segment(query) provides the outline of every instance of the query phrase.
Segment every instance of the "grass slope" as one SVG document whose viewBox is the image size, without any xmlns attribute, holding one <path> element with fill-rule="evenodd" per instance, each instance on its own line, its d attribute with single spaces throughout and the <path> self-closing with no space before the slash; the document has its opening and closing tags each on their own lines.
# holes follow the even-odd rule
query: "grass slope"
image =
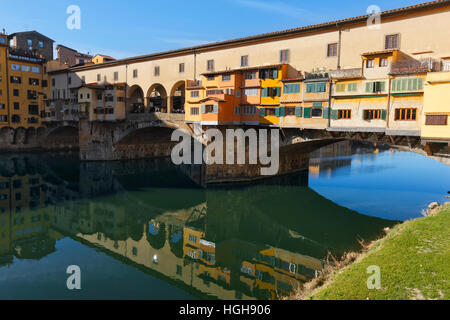
<svg viewBox="0 0 450 320">
<path fill-rule="evenodd" d="M 384 239 L 379 241 L 365 254 L 360 257 L 355 263 L 333 275 L 327 285 L 314 294 L 310 299 L 325 300 L 381 300 L 450 299 L 450 206 L 448 206 L 437 214 L 429 217 L 410 221 L 398 226 Z M 381 270 L 381 290 L 369 290 L 366 283 L 371 274 L 366 274 L 369 266 L 379 266 Z"/>
</svg>

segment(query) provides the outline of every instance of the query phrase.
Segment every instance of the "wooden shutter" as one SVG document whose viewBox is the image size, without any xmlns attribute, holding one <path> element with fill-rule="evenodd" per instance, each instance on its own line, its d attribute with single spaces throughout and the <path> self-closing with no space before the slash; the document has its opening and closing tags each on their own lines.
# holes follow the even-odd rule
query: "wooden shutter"
<svg viewBox="0 0 450 320">
<path fill-rule="evenodd" d="M 378 82 L 379 84 L 379 91 L 381 92 L 385 91 L 385 84 L 387 84 L 383 81 L 384 82 Z"/>
<path fill-rule="evenodd" d="M 323 118 L 325 119 L 329 119 L 329 115 L 330 109 L 331 108 L 325 107 L 323 109 Z"/>
<path fill-rule="evenodd" d="M 219 112 L 219 106 L 220 105 L 217 104 L 213 105 L 213 112 L 214 114 L 218 114 Z"/>
<path fill-rule="evenodd" d="M 448 123 L 448 116 L 446 115 L 426 115 L 426 125 L 437 125 L 446 126 Z"/>
<path fill-rule="evenodd" d="M 296 109 L 296 117 L 300 118 L 302 117 L 303 109 L 301 106 L 297 106 Z"/>
<path fill-rule="evenodd" d="M 366 92 L 369 93 L 373 93 L 373 84 L 375 83 L 371 82 L 367 82 L 366 85 Z"/>
<path fill-rule="evenodd" d="M 201 113 L 204 114 L 206 113 L 206 105 L 202 104 L 204 105 L 201 105 Z"/>
<path fill-rule="evenodd" d="M 383 110 L 385 109 L 381 110 L 381 118 L 382 120 L 386 120 L 387 118 L 387 110 Z"/>
<path fill-rule="evenodd" d="M 280 107 L 279 114 L 280 117 L 284 117 L 286 113 L 285 111 L 285 107 Z"/>
</svg>

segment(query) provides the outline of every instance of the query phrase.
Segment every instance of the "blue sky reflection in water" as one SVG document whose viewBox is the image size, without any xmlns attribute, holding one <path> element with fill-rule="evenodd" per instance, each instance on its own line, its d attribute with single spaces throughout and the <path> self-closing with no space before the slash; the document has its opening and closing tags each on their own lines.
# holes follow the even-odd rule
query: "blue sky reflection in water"
<svg viewBox="0 0 450 320">
<path fill-rule="evenodd" d="M 443 202 L 450 201 L 446 197 L 450 187 L 450 167 L 442 163 L 419 154 L 391 149 L 383 151 L 373 151 L 334 158 L 322 159 L 320 173 L 310 172 L 309 187 L 328 199 L 340 205 L 367 215 L 388 219 L 401 220 L 407 220 L 423 216 L 421 212 L 433 201 Z M 332 163 L 338 163 L 337 167 Z"/>
</svg>

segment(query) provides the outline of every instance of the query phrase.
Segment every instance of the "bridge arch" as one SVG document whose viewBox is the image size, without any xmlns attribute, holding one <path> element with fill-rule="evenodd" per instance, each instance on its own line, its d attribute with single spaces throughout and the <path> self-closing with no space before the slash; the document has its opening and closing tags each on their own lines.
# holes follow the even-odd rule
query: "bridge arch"
<svg viewBox="0 0 450 320">
<path fill-rule="evenodd" d="M 45 147 L 49 149 L 55 149 L 66 148 L 71 149 L 79 146 L 79 131 L 78 127 L 72 126 L 62 126 L 54 129 L 48 132 L 45 141 Z M 38 131 L 38 137 L 40 134 Z"/>
<path fill-rule="evenodd" d="M 9 127 L 4 127 L 0 129 L 0 145 L 4 145 L 8 146 L 12 144 L 14 140 L 15 131 L 13 128 Z"/>
<path fill-rule="evenodd" d="M 37 140 L 37 132 L 36 128 L 32 127 L 31 127 L 27 129 L 26 128 L 26 132 L 24 144 L 30 145 L 31 144 L 36 144 Z"/>
<path fill-rule="evenodd" d="M 128 98 L 127 109 L 127 113 L 144 113 L 145 111 L 145 101 L 144 92 L 142 88 L 138 85 L 134 85 L 129 89 Z"/>
<path fill-rule="evenodd" d="M 23 127 L 19 127 L 15 129 L 14 136 L 13 144 L 16 145 L 20 145 L 25 144 L 26 136 L 26 129 Z"/>
<path fill-rule="evenodd" d="M 147 103 L 150 112 L 157 112 L 166 113 L 168 112 L 167 105 L 168 107 L 167 100 L 168 98 L 167 91 L 162 84 L 158 83 L 154 83 L 149 89 L 147 93 L 147 97 L 148 103 Z"/>
<path fill-rule="evenodd" d="M 185 96 L 186 88 L 185 81 L 178 81 L 172 88 L 170 95 L 170 107 L 171 113 L 178 113 L 182 114 L 185 113 Z"/>
</svg>

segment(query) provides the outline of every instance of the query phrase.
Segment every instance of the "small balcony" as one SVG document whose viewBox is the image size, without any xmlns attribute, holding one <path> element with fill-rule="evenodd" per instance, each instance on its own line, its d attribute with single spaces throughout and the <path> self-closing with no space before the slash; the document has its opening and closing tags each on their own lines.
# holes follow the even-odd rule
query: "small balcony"
<svg viewBox="0 0 450 320">
<path fill-rule="evenodd" d="M 398 61 L 392 64 L 390 72 L 391 75 L 395 75 L 410 74 L 419 73 L 436 72 L 441 71 L 441 62 L 433 59 L 424 59 L 422 60 L 416 60 Z"/>
<path fill-rule="evenodd" d="M 363 73 L 363 69 L 361 68 L 351 68 L 353 69 L 348 69 L 334 70 L 330 72 L 330 75 L 332 79 L 341 80 L 362 78 Z"/>
<path fill-rule="evenodd" d="M 195 80 L 197 81 L 191 80 L 187 80 L 186 84 L 186 88 L 188 89 L 192 89 L 201 88 L 202 86 L 202 81 L 200 80 Z"/>
</svg>

